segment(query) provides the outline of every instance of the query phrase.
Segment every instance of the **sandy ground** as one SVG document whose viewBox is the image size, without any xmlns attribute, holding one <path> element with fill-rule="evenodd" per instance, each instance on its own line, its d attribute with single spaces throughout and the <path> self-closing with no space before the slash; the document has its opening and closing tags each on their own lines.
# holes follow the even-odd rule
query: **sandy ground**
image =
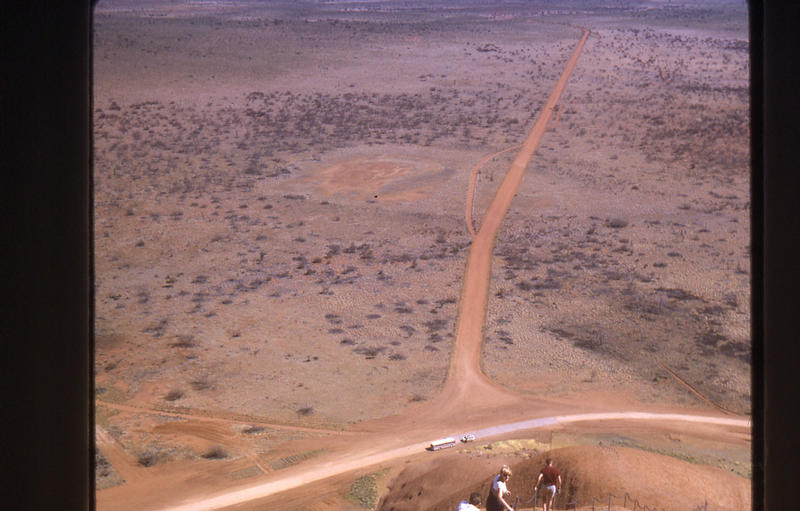
<svg viewBox="0 0 800 511">
<path fill-rule="evenodd" d="M 98 509 L 144 509 L 296 471 L 300 474 L 351 453 L 398 448 L 442 436 L 442 432 L 558 414 L 631 409 L 731 416 L 749 412 L 749 327 L 746 19 L 738 3 L 699 9 L 544 10 L 536 7 L 398 8 L 390 3 L 297 8 L 279 3 L 231 2 L 127 3 L 101 1 L 95 15 L 95 91 L 98 447 L 111 467 L 98 483 Z M 584 49 L 494 242 L 485 322 L 477 378 L 444 378 L 456 364 L 454 346 L 468 256 L 475 244 L 466 210 L 479 233 L 490 216 L 484 216 L 517 151 L 495 155 L 478 168 L 469 208 L 467 196 L 477 163 L 525 140 L 581 35 L 580 25 L 592 29 Z M 680 471 L 721 471 L 704 486 L 749 485 L 749 438 L 699 426 L 651 425 L 617 445 L 656 458 L 631 462 L 644 479 L 661 477 L 643 465 L 682 463 Z M 273 509 L 346 509 L 362 502 L 351 495 L 354 481 L 372 482 L 385 510 L 409 476 L 402 467 L 437 471 L 435 458 L 423 455 L 352 471 L 270 504 Z M 457 488 L 451 485 L 416 503 L 415 510 L 447 506 Z M 619 487 L 590 480 L 591 470 L 576 478 L 577 485 L 617 492 Z M 591 443 L 597 434 L 570 424 L 572 444 Z M 532 450 L 505 454 L 517 460 L 559 446 L 550 439 Z M 750 501 L 736 498 L 718 509 L 746 509 Z M 640 496 L 666 507 L 666 496 L 655 491 Z M 681 445 L 663 439 L 682 433 Z"/>
</svg>

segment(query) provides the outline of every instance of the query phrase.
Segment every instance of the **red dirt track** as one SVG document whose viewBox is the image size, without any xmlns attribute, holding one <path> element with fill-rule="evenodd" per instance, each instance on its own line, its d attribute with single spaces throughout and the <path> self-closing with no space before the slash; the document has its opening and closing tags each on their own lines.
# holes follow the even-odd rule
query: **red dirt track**
<svg viewBox="0 0 800 511">
<path fill-rule="evenodd" d="M 573 52 L 552 92 L 495 196 L 485 215 L 478 233 L 474 236 L 468 259 L 461 298 L 455 345 L 446 387 L 442 395 L 446 402 L 462 403 L 462 397 L 474 396 L 468 386 L 476 385 L 490 385 L 480 369 L 480 357 L 487 303 L 492 251 L 498 229 L 516 193 L 526 168 L 540 142 L 559 99 L 564 90 L 589 34 L 589 30 L 584 30 L 584 34 Z M 481 378 L 484 382 L 476 383 Z"/>
</svg>

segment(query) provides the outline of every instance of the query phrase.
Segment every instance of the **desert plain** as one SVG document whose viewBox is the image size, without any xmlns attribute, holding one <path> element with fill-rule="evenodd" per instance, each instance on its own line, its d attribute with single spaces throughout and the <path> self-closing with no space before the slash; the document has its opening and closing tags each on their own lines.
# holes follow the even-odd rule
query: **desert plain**
<svg viewBox="0 0 800 511">
<path fill-rule="evenodd" d="M 195 509 L 233 492 L 277 481 L 287 487 L 207 509 L 452 509 L 473 490 L 486 494 L 492 475 L 505 463 L 516 472 L 509 486 L 525 509 L 544 456 L 554 456 L 566 482 L 556 507 L 585 507 L 612 494 L 620 508 L 634 498 L 652 509 L 750 509 L 750 429 L 714 423 L 623 419 L 563 423 L 488 435 L 446 451 L 427 453 L 420 445 L 440 437 L 538 418 L 608 412 L 683 414 L 746 421 L 750 413 L 749 43 L 746 3 L 720 0 L 681 6 L 670 2 L 342 2 L 100 0 L 94 10 L 95 378 L 97 458 L 96 489 L 98 510 Z M 457 372 L 456 334 L 465 301 L 465 270 L 488 210 L 535 122 L 547 113 L 550 119 L 490 247 L 491 258 L 475 371 Z M 544 108 L 571 55 L 588 32 L 567 82 L 553 109 Z"/>
</svg>

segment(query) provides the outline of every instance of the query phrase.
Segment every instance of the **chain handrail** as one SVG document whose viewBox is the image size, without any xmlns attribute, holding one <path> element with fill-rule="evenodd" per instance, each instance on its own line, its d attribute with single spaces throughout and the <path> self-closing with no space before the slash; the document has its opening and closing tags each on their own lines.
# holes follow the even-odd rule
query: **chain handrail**
<svg viewBox="0 0 800 511">
<path fill-rule="evenodd" d="M 608 494 L 607 510 L 611 511 L 612 499 L 623 499 L 623 507 L 627 509 L 629 501 L 633 506 L 633 511 L 658 511 L 658 507 L 651 507 L 645 504 L 640 503 L 638 499 L 633 497 L 627 492 L 622 495 Z M 580 502 L 576 501 L 565 503 L 563 509 L 576 511 Z M 593 496 L 591 500 L 592 511 L 598 511 L 596 504 L 604 499 Z M 707 499 L 704 503 L 692 509 L 692 511 L 708 511 L 708 503 Z M 536 500 L 536 491 L 533 498 L 525 503 L 526 504 Z M 534 506 L 537 504 L 534 501 Z"/>
<path fill-rule="evenodd" d="M 637 511 L 641 509 L 641 511 L 658 511 L 657 507 L 650 507 L 645 504 L 641 504 L 638 500 L 626 492 L 622 495 L 617 495 L 610 493 L 608 495 L 608 502 L 607 506 L 608 511 L 611 511 L 612 501 L 615 498 L 619 498 L 623 499 L 623 507 L 627 508 L 629 499 L 632 502 L 634 511 Z M 592 511 L 597 511 L 596 504 L 604 499 L 593 496 L 591 505 L 592 507 Z M 572 505 L 573 507 L 577 507 L 577 502 L 573 502 L 566 505 L 568 506 Z M 694 511 L 706 511 L 706 509 L 701 507 L 693 510 Z"/>
</svg>

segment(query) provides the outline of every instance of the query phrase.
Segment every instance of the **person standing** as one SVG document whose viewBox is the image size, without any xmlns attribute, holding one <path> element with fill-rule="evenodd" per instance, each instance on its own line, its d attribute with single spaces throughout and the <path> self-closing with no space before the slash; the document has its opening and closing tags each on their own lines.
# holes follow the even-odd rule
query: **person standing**
<svg viewBox="0 0 800 511">
<path fill-rule="evenodd" d="M 482 501 L 481 495 L 479 493 L 473 492 L 470 496 L 468 501 L 465 500 L 459 503 L 456 511 L 479 511 L 479 508 L 477 506 L 481 505 Z"/>
<path fill-rule="evenodd" d="M 506 498 L 510 497 L 511 492 L 507 488 L 507 483 L 512 474 L 512 472 L 509 467 L 504 465 L 501 469 L 500 473 L 494 478 L 486 503 L 487 507 L 487 511 L 514 511 L 512 507 L 507 503 Z"/>
<path fill-rule="evenodd" d="M 541 469 L 536 484 L 536 488 L 540 488 L 540 484 L 544 483 L 543 506 L 544 511 L 552 511 L 553 501 L 556 494 L 560 492 L 562 481 L 560 472 L 553 464 L 552 458 L 547 458 L 545 467 Z"/>
</svg>

